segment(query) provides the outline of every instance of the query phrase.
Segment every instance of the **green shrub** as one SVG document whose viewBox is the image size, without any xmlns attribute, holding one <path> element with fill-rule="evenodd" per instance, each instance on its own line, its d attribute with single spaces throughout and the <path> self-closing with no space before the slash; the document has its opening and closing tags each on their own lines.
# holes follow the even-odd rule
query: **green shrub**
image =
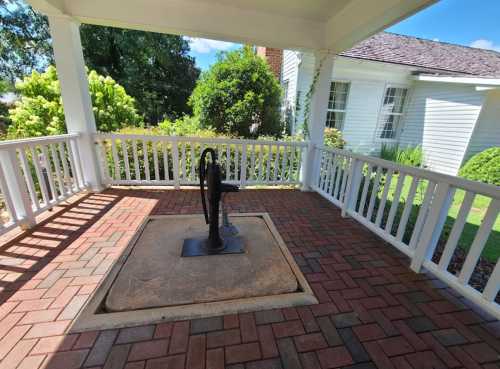
<svg viewBox="0 0 500 369">
<path fill-rule="evenodd" d="M 279 109 L 281 102 L 281 88 L 278 81 L 265 60 L 255 54 L 249 46 L 241 49 L 220 54 L 218 61 L 202 74 L 190 98 L 194 114 L 200 121 L 204 127 L 212 127 L 216 132 L 238 137 L 255 138 L 261 135 L 281 136 L 283 129 Z"/>
<path fill-rule="evenodd" d="M 326 127 L 324 133 L 324 142 L 325 146 L 339 149 L 343 149 L 346 143 L 346 142 L 343 138 L 342 133 L 340 130 L 333 128 Z"/>
<path fill-rule="evenodd" d="M 158 125 L 159 134 L 164 135 L 173 136 L 171 135 L 180 136 L 186 136 L 209 137 L 216 137 L 217 135 L 215 131 L 211 128 L 204 128 L 202 127 L 198 118 L 189 116 L 184 116 L 183 118 L 175 120 L 176 121 L 165 120 Z"/>
<path fill-rule="evenodd" d="M 281 146 L 279 155 L 277 152 L 278 148 L 274 146 L 256 144 L 255 146 L 247 144 L 246 171 L 249 181 L 256 178 L 260 173 L 264 179 L 269 175 L 269 179 L 273 180 L 276 173 L 276 180 L 280 181 L 284 177 L 291 176 L 296 179 L 300 173 L 299 161 L 301 155 L 300 150 L 296 150 L 293 154 L 288 150 L 285 158 L 284 153 L 285 148 Z M 220 155 L 219 159 L 222 172 L 222 178 L 226 180 L 226 169 L 228 164 L 232 175 L 228 180 L 234 180 L 235 166 L 239 169 L 243 155 L 241 145 L 230 144 L 229 165 L 227 154 L 227 144 L 204 144 L 184 142 L 179 138 L 178 147 L 178 165 L 183 179 L 182 163 L 184 162 L 187 169 L 186 177 L 196 182 L 189 171 L 193 157 L 195 162 L 195 176 L 197 172 L 198 162 L 202 149 L 209 147 L 217 148 Z M 146 140 L 146 146 L 143 140 L 136 140 L 135 147 L 137 154 L 138 169 L 143 179 L 145 167 L 144 156 L 144 149 L 147 148 L 147 162 L 151 179 L 155 179 L 155 161 L 153 153 L 153 145 L 156 149 L 159 173 L 161 180 L 166 177 L 165 171 L 168 170 L 168 178 L 173 179 L 173 148 L 172 144 L 159 141 L 153 142 Z M 133 155 L 134 146 L 131 139 L 125 139 L 122 146 L 122 140 L 116 140 L 116 152 L 119 163 L 119 172 L 115 173 L 115 167 L 110 140 L 104 140 L 105 159 L 108 168 L 108 172 L 112 177 L 126 179 L 123 146 L 125 146 L 131 175 L 131 179 L 135 179 L 135 161 Z M 178 126 L 175 122 L 162 122 L 159 126 L 151 128 L 127 127 L 115 132 L 119 134 L 157 136 L 167 134 L 168 130 Z M 178 134 L 178 136 L 193 136 L 227 138 L 226 136 L 203 130 L 191 133 L 183 131 L 183 135 Z M 302 141 L 301 136 L 285 136 L 282 141 Z M 274 141 L 273 137 L 260 136 L 258 140 Z M 282 169 L 283 159 L 286 161 L 286 173 Z M 164 161 L 164 151 L 167 155 L 167 162 Z M 182 152 L 186 152 L 183 161 Z M 252 160 L 252 151 L 254 152 Z"/>
<path fill-rule="evenodd" d="M 460 176 L 471 180 L 478 181 L 498 186 L 500 186 L 500 147 L 492 147 L 471 157 L 464 166 L 460 169 L 459 174 Z"/>
<path fill-rule="evenodd" d="M 43 73 L 34 72 L 16 84 L 16 90 L 22 97 L 8 113 L 12 123 L 8 128 L 8 138 L 17 138 L 61 134 L 66 132 L 64 113 L 60 91 L 60 86 L 55 67 L 51 66 Z M 127 94 L 124 89 L 111 78 L 98 75 L 95 71 L 91 71 L 88 76 L 90 93 L 97 127 L 99 131 L 107 132 L 116 130 L 126 126 L 139 125 L 143 122 L 136 110 L 134 99 Z"/>
<path fill-rule="evenodd" d="M 421 167 L 423 163 L 423 149 L 419 146 L 408 146 L 404 148 L 399 147 L 399 145 L 390 145 L 382 144 L 380 156 L 383 159 L 399 163 L 399 164 L 417 167 Z"/>
</svg>

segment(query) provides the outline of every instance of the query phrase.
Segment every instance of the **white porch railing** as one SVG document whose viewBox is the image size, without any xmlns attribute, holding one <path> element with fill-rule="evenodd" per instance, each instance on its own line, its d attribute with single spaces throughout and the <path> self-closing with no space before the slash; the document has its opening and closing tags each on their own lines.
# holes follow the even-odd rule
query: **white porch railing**
<svg viewBox="0 0 500 369">
<path fill-rule="evenodd" d="M 85 189 L 78 151 L 77 141 L 78 135 L 74 134 L 9 141 L 0 142 L 0 195 L 4 206 L 0 208 L 5 221 L 0 222 L 0 235 L 17 226 L 30 227 L 35 223 L 35 216 L 59 203 L 72 195 Z"/>
<path fill-rule="evenodd" d="M 416 168 L 408 167 L 376 158 L 354 154 L 347 151 L 317 147 L 313 150 L 315 167 L 313 175 L 312 188 L 341 209 L 344 216 L 349 215 L 411 258 L 411 269 L 417 272 L 423 267 L 445 283 L 484 308 L 496 317 L 500 319 L 500 307 L 495 300 L 500 289 L 500 261 L 495 266 L 482 292 L 471 286 L 470 281 L 482 252 L 491 234 L 500 209 L 500 189 L 496 187 Z M 176 186 L 198 184 L 198 159 L 203 148 L 211 147 L 217 150 L 225 181 L 243 186 L 254 185 L 293 185 L 302 183 L 301 175 L 309 142 L 295 142 L 138 135 L 96 134 L 95 139 L 102 176 L 107 185 L 169 185 Z M 29 227 L 34 225 L 35 216 L 85 188 L 76 134 L 0 142 L 0 205 L 3 201 L 7 221 L 0 221 L 0 234 L 18 226 Z M 462 266 L 456 274 L 449 273 L 448 268 L 462 236 L 475 198 L 480 195 L 490 200 L 489 205 L 475 234 Z M 461 199 L 452 223 L 448 218 L 450 207 Z M 438 261 L 433 256 L 440 239 L 444 244 Z"/>
<path fill-rule="evenodd" d="M 167 136 L 137 135 L 101 134 L 95 135 L 103 176 L 109 185 L 172 185 L 177 188 L 182 185 L 194 185 L 199 183 L 198 172 L 198 160 L 204 148 L 209 147 L 216 149 L 223 173 L 223 180 L 229 183 L 236 183 L 243 187 L 249 185 L 292 185 L 300 183 L 300 173 L 304 148 L 308 143 L 300 142 L 273 141 Z"/>
<path fill-rule="evenodd" d="M 472 287 L 469 283 L 480 256 L 491 233 L 500 209 L 500 191 L 498 187 L 475 182 L 416 168 L 404 166 L 376 158 L 354 154 L 347 151 L 316 147 L 316 158 L 318 165 L 315 175 L 314 189 L 323 196 L 342 209 L 342 215 L 349 215 L 411 258 L 411 268 L 418 273 L 423 266 L 438 278 L 500 319 L 500 306 L 494 301 L 500 289 L 500 261 L 498 261 L 482 292 Z M 464 230 L 474 199 L 478 194 L 489 198 L 490 202 L 460 270 L 456 275 L 449 272 L 448 267 Z M 443 231 L 453 199 L 463 199 L 446 241 L 443 252 L 437 263 L 432 260 L 436 248 Z"/>
</svg>

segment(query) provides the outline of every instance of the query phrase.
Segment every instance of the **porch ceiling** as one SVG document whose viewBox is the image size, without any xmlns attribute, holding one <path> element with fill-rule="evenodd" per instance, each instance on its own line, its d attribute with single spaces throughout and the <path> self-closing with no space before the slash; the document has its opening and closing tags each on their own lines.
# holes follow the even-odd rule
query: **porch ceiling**
<svg viewBox="0 0 500 369">
<path fill-rule="evenodd" d="M 241 0 L 46 0 L 27 0 L 37 9 L 48 15 L 68 15 L 82 22 L 87 23 L 208 38 L 274 47 L 297 49 L 327 49 L 335 53 L 350 47 L 355 43 L 377 32 L 435 2 L 436 0 L 310 0 L 257 0 L 253 1 Z"/>
</svg>

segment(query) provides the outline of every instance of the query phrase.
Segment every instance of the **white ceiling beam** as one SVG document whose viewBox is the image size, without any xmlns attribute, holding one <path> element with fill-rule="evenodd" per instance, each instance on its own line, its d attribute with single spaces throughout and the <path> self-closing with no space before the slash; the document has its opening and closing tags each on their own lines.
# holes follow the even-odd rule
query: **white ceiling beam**
<svg viewBox="0 0 500 369">
<path fill-rule="evenodd" d="M 219 40 L 251 44 L 263 45 L 271 47 L 297 49 L 321 48 L 323 44 L 323 24 L 315 21 L 259 12 L 218 4 L 214 2 L 193 2 L 181 0 L 151 0 L 135 1 L 113 0 L 88 0 L 84 1 L 67 1 L 65 8 L 67 14 L 85 23 L 165 33 L 208 38 Z"/>
<path fill-rule="evenodd" d="M 337 53 L 351 47 L 357 42 L 412 14 L 437 0 L 350 0 L 344 5 L 335 7 L 319 1 L 304 2 L 304 13 L 299 8 L 278 12 L 279 7 L 271 0 L 268 7 L 262 1 L 252 9 L 252 2 L 244 3 L 240 1 L 230 2 L 221 2 L 213 0 L 34 0 L 27 0 L 36 8 L 49 15 L 68 15 L 84 23 L 190 36 L 287 49 L 308 50 L 327 50 Z M 305 16 L 307 7 L 314 11 L 316 18 L 311 18 L 311 12 Z M 328 19 L 321 12 L 323 6 L 325 15 L 335 13 Z"/>
<path fill-rule="evenodd" d="M 28 2 L 36 9 L 44 14 L 48 15 L 57 16 L 64 15 L 64 0 L 29 0 Z"/>
</svg>

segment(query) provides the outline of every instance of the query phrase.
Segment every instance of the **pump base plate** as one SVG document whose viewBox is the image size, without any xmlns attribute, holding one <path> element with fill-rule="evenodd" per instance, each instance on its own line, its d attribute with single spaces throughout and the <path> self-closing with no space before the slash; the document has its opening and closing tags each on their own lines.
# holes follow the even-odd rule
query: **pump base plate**
<svg viewBox="0 0 500 369">
<path fill-rule="evenodd" d="M 207 246 L 208 240 L 201 238 L 193 238 L 185 239 L 183 244 L 181 256 L 184 257 L 207 256 L 212 255 L 235 254 L 241 254 L 245 252 L 244 248 L 244 244 L 242 238 L 238 236 L 233 237 L 226 237 L 224 240 L 224 248 L 220 250 L 214 251 L 210 250 Z"/>
</svg>

